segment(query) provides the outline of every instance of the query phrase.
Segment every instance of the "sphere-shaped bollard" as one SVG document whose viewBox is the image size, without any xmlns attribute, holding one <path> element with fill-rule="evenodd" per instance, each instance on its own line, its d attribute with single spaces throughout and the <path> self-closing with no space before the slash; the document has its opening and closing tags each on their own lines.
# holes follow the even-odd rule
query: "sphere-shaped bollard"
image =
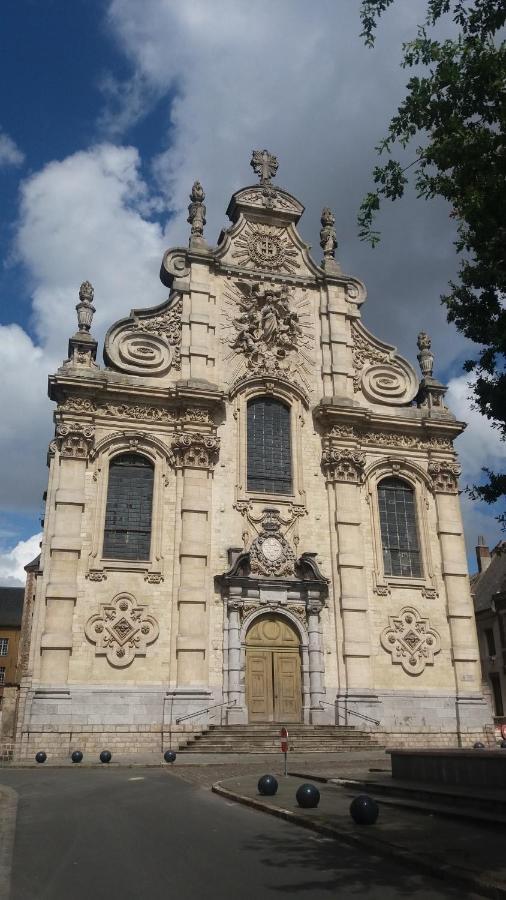
<svg viewBox="0 0 506 900">
<path fill-rule="evenodd" d="M 100 753 L 100 761 L 103 763 L 108 763 L 111 761 L 112 755 L 110 751 L 106 750 L 105 750 Z"/>
<path fill-rule="evenodd" d="M 350 808 L 350 814 L 356 824 L 363 825 L 371 825 L 375 823 L 379 814 L 379 807 L 376 801 L 368 795 L 360 795 L 352 801 Z"/>
<path fill-rule="evenodd" d="M 296 799 L 299 806 L 303 808 L 315 808 L 318 806 L 320 798 L 320 792 L 314 785 L 307 783 L 303 783 L 298 789 L 296 793 Z"/>
<path fill-rule="evenodd" d="M 47 760 L 47 755 L 44 751 L 40 751 L 36 753 L 35 758 L 36 762 L 39 763 L 43 763 Z"/>
<path fill-rule="evenodd" d="M 478 741 L 473 744 L 473 749 L 485 749 L 485 745 L 482 742 Z"/>
<path fill-rule="evenodd" d="M 172 763 L 175 761 L 176 757 L 176 753 L 172 750 L 166 750 L 164 754 L 164 760 L 168 763 Z"/>
<path fill-rule="evenodd" d="M 504 738 L 500 743 L 500 748 L 505 749 L 506 749 L 506 741 Z"/>
<path fill-rule="evenodd" d="M 278 782 L 274 776 L 269 774 L 266 774 L 261 777 L 258 782 L 257 789 L 258 787 L 258 793 L 265 796 L 271 796 L 275 795 L 278 789 Z"/>
<path fill-rule="evenodd" d="M 73 763 L 79 763 L 81 762 L 83 758 L 83 754 L 81 751 L 77 750 L 73 751 L 71 755 L 71 759 Z"/>
</svg>

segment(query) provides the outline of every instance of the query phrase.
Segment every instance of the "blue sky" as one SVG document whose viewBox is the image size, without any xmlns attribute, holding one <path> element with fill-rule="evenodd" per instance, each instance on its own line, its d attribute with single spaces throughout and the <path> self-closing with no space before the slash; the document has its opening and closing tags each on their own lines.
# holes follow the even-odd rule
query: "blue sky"
<svg viewBox="0 0 506 900">
<path fill-rule="evenodd" d="M 5 462 L 0 487 L 0 581 L 9 584 L 37 546 L 42 493 L 46 485 L 45 451 L 52 432 L 51 406 L 46 398 L 47 374 L 62 362 L 75 318 L 78 285 L 88 277 L 96 288 L 95 334 L 101 339 L 108 325 L 133 307 L 159 303 L 166 295 L 157 278 L 162 250 L 187 240 L 187 196 L 194 178 L 200 178 L 207 193 L 207 239 L 216 242 L 231 192 L 253 180 L 248 164 L 252 147 L 270 147 L 281 161 L 277 181 L 307 205 L 300 233 L 317 248 L 320 210 L 324 204 L 335 209 L 341 265 L 365 281 L 370 296 L 362 311 L 366 326 L 416 363 L 416 334 L 423 328 L 432 334 L 437 376 L 450 384 L 449 398 L 456 415 L 471 422 L 458 446 L 462 456 L 464 484 L 478 477 L 481 465 L 496 465 L 503 451 L 496 435 L 471 408 L 461 364 L 470 351 L 464 340 L 447 324 L 438 299 L 456 269 L 452 224 L 444 203 L 417 201 L 413 195 L 386 209 L 379 222 L 384 240 L 375 251 L 357 241 L 356 210 L 369 185 L 374 149 L 403 94 L 406 75 L 398 66 L 400 42 L 413 34 L 425 3 L 397 4 L 395 13 L 386 16 L 374 52 L 364 48 L 359 38 L 358 1 L 320 0 L 312 6 L 303 0 L 184 0 L 4 0 L 0 13 L 0 63 L 3 93 L 0 115 L 0 341 L 3 363 L 4 408 L 0 428 L 0 449 Z M 472 547 L 479 532 L 493 545 L 499 536 L 492 509 L 463 501 L 468 546 Z"/>
</svg>

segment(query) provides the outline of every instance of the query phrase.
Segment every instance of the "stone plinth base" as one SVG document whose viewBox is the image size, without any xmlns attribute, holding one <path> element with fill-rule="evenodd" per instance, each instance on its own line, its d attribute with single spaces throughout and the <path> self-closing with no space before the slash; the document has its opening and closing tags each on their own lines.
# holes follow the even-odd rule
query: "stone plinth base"
<svg viewBox="0 0 506 900">
<path fill-rule="evenodd" d="M 506 787 L 506 750 L 417 750 L 390 750 L 392 770 L 392 777 L 396 779 L 466 787 L 479 786 L 490 788 L 498 787 L 502 788 Z"/>
</svg>

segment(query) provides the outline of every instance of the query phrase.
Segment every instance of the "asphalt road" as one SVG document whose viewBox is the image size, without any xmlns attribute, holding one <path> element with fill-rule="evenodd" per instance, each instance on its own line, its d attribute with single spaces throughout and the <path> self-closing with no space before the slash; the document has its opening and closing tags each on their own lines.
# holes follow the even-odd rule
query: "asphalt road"
<svg viewBox="0 0 506 900">
<path fill-rule="evenodd" d="M 100 769 L 65 769 L 1 770 L 0 783 L 18 794 L 17 820 L 12 864 L 10 900 L 153 900 L 216 898 L 223 900 L 258 900 L 292 895 L 301 900 L 327 900 L 331 898 L 409 898 L 413 900 L 462 899 L 463 894 L 445 883 L 411 872 L 406 867 L 351 848 L 215 796 L 206 788 L 187 782 L 165 769 L 117 769 L 105 766 Z M 1 900 L 9 897 L 5 889 Z"/>
</svg>

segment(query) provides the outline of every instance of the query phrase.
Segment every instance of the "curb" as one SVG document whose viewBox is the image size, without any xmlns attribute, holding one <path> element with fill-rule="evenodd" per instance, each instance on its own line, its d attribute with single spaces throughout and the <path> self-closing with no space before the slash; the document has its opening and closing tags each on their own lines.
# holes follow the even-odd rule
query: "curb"
<svg viewBox="0 0 506 900">
<path fill-rule="evenodd" d="M 11 871 L 14 846 L 16 821 L 17 815 L 18 795 L 14 790 L 2 784 L 0 787 L 0 897 L 8 898 L 10 894 Z"/>
<path fill-rule="evenodd" d="M 212 787 L 212 792 L 231 800 L 315 832 L 369 852 L 376 852 L 417 869 L 421 872 L 442 881 L 447 881 L 455 886 L 478 892 L 492 900 L 506 900 L 506 884 L 470 874 L 463 874 L 461 869 L 449 864 L 438 864 L 430 862 L 426 857 L 394 844 L 382 841 L 367 831 L 367 837 L 345 831 L 336 826 L 325 825 L 300 815 L 296 812 L 279 807 L 271 806 L 256 798 L 236 793 L 224 787 L 222 782 L 217 782 Z"/>
</svg>

